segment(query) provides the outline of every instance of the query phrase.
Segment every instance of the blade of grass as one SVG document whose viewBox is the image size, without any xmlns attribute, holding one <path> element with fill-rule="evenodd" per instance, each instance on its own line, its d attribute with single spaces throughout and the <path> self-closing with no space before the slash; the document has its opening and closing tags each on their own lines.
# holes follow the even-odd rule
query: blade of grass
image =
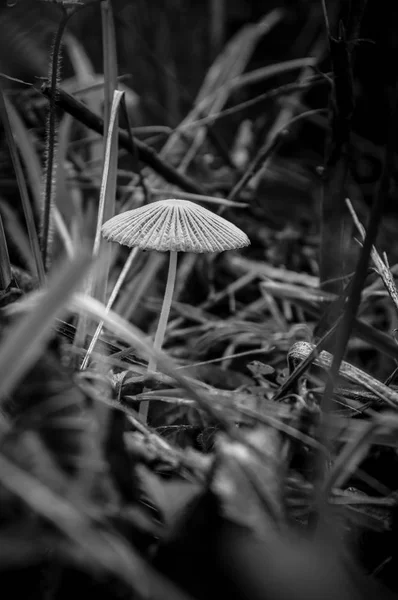
<svg viewBox="0 0 398 600">
<path fill-rule="evenodd" d="M 132 264 L 135 259 L 138 252 L 138 248 L 133 248 L 130 252 L 128 257 L 124 264 L 107 303 L 106 307 L 107 311 L 111 309 L 123 284 Z M 81 365 L 80 369 L 83 370 L 87 367 L 89 360 L 97 342 L 99 337 L 101 334 L 104 322 L 101 320 L 97 327 L 83 361 Z"/>
<path fill-rule="evenodd" d="M 111 259 L 112 247 L 102 239 L 101 232 L 102 223 L 114 216 L 115 212 L 117 177 L 118 151 L 119 103 L 124 99 L 124 92 L 118 92 L 118 72 L 115 27 L 111 0 L 101 0 L 102 41 L 104 76 L 104 133 L 107 137 L 104 149 L 104 159 L 101 188 L 101 193 L 104 185 L 104 197 L 100 194 L 96 235 L 94 245 L 94 253 L 102 248 L 104 257 L 104 271 L 100 279 L 94 283 L 95 295 L 101 302 L 105 303 Z M 107 146 L 110 139 L 110 147 Z M 134 145 L 135 154 L 136 149 Z"/>
<path fill-rule="evenodd" d="M 101 230 L 104 220 L 106 209 L 108 207 L 107 212 L 114 207 L 114 201 L 116 193 L 116 179 L 113 172 L 118 167 L 114 163 L 114 158 L 112 152 L 115 154 L 115 138 L 117 141 L 117 115 L 124 92 L 115 91 L 106 141 L 105 156 L 101 185 L 96 230 L 93 248 L 93 257 L 97 257 L 103 247 L 104 251 L 104 263 L 101 273 L 97 272 L 97 276 L 90 272 L 85 285 L 86 294 L 96 297 L 104 303 L 112 249 L 111 245 L 106 242 L 102 237 Z M 84 346 L 86 336 L 88 332 L 89 324 L 86 319 L 79 319 L 74 346 Z M 117 158 L 117 145 L 116 147 L 116 160 Z M 109 197 L 113 193 L 113 199 Z"/>
<path fill-rule="evenodd" d="M 120 92 L 116 90 L 115 92 L 111 110 L 109 126 L 106 139 L 105 155 L 100 192 L 99 206 L 98 210 L 96 230 L 93 251 L 93 255 L 97 256 L 104 247 L 106 255 L 105 276 L 103 279 L 107 282 L 108 277 L 110 246 L 102 239 L 101 229 L 104 221 L 113 216 L 115 203 L 116 189 L 117 161 L 117 133 L 118 113 L 124 92 Z M 104 301 L 105 293 L 105 288 L 99 289 L 97 286 L 95 295 L 100 301 Z"/>
<path fill-rule="evenodd" d="M 102 53 L 104 73 L 104 126 L 103 135 L 106 140 L 103 151 L 103 165 L 100 198 L 97 219 L 97 224 L 93 249 L 94 257 L 102 249 L 104 260 L 104 271 L 98 279 L 92 281 L 91 294 L 105 304 L 108 280 L 111 263 L 112 247 L 103 240 L 101 234 L 101 225 L 115 214 L 115 207 L 117 180 L 118 146 L 119 112 L 119 104 L 124 96 L 124 92 L 118 92 L 118 71 L 115 29 L 112 5 L 109 0 L 102 0 L 100 4 L 101 12 L 102 38 Z"/>
<path fill-rule="evenodd" d="M 9 149 L 16 176 L 24 213 L 32 253 L 34 257 L 37 274 L 40 285 L 44 285 L 45 281 L 45 273 L 44 266 L 40 250 L 39 242 L 26 182 L 18 152 L 17 146 L 14 138 L 2 89 L 0 87 L 0 117 L 3 123 L 4 128 Z"/>
<path fill-rule="evenodd" d="M 339 371 L 340 376 L 362 388 L 372 393 L 379 401 L 387 404 L 396 409 L 398 408 L 398 392 L 376 379 L 364 371 L 356 367 L 345 361 L 342 361 Z M 295 367 L 298 361 L 306 359 L 311 355 L 311 361 L 316 365 L 326 370 L 330 368 L 332 363 L 333 355 L 326 351 L 318 352 L 314 357 L 313 353 L 314 347 L 307 342 L 296 342 L 289 351 L 288 362 Z M 358 399 L 360 399 L 360 392 L 357 392 Z"/>
<path fill-rule="evenodd" d="M 111 218 L 115 213 L 115 208 L 117 177 L 118 146 L 117 131 L 118 115 L 120 104 L 123 98 L 124 92 L 115 91 L 112 107 L 106 143 L 104 162 L 101 185 L 95 237 L 93 251 L 95 256 L 101 251 L 104 253 L 105 259 L 103 272 L 101 274 L 101 278 L 93 282 L 92 292 L 100 301 L 105 302 L 112 253 L 113 249 L 111 244 L 107 243 L 102 236 L 101 232 L 101 228 L 104 222 Z"/>
</svg>

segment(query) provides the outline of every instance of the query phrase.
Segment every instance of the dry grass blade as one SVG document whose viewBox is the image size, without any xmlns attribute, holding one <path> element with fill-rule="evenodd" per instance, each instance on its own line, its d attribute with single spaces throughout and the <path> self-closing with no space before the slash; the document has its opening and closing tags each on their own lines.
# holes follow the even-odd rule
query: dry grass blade
<svg viewBox="0 0 398 600">
<path fill-rule="evenodd" d="M 115 91 L 110 118 L 109 128 L 107 134 L 105 152 L 104 164 L 100 191 L 100 195 L 95 236 L 93 248 L 93 257 L 97 257 L 103 248 L 104 258 L 104 264 L 101 272 L 97 271 L 89 274 L 85 288 L 87 293 L 96 297 L 104 302 L 105 298 L 111 255 L 112 250 L 109 245 L 106 246 L 101 234 L 101 229 L 104 220 L 104 216 L 114 209 L 116 190 L 116 177 L 117 161 L 115 165 L 115 155 L 117 160 L 117 117 L 123 95 L 123 92 Z M 88 331 L 89 324 L 86 319 L 80 318 L 77 328 L 75 342 L 75 346 L 83 345 Z"/>
<path fill-rule="evenodd" d="M 319 341 L 316 346 L 312 347 L 310 351 L 297 366 L 294 359 L 296 357 L 295 353 L 296 343 L 291 349 L 288 356 L 288 362 L 290 367 L 294 367 L 294 371 L 290 368 L 290 374 L 287 380 L 282 385 L 273 397 L 273 402 L 283 399 L 300 377 L 310 365 L 312 361 L 315 361 L 322 349 L 328 342 L 331 336 L 335 331 L 337 326 L 337 322 Z"/>
<path fill-rule="evenodd" d="M 102 249 L 105 249 L 106 262 L 104 268 L 101 279 L 102 284 L 98 282 L 93 282 L 93 291 L 98 299 L 104 301 L 105 297 L 110 261 L 111 248 L 104 241 L 101 234 L 101 229 L 104 221 L 113 216 L 114 212 L 116 192 L 117 160 L 118 113 L 124 92 L 115 91 L 111 109 L 109 125 L 106 142 L 105 154 L 100 193 L 96 231 L 93 250 L 93 255 L 97 256 Z"/>
<path fill-rule="evenodd" d="M 138 248 L 133 248 L 130 252 L 128 257 L 123 266 L 123 267 L 115 284 L 106 306 L 107 311 L 111 309 L 123 284 L 132 264 L 135 259 L 138 252 Z M 101 320 L 95 332 L 91 341 L 88 349 L 81 366 L 81 370 L 84 370 L 86 367 L 100 335 L 101 335 L 102 330 L 104 322 Z"/>
<path fill-rule="evenodd" d="M 124 92 L 118 92 L 118 83 L 117 76 L 118 72 L 115 29 L 112 3 L 108 0 L 101 0 L 101 6 L 102 39 L 103 53 L 104 77 L 104 134 L 106 131 L 106 140 L 105 144 L 100 197 L 94 246 L 94 255 L 101 250 L 104 256 L 104 268 L 103 277 L 94 284 L 93 293 L 100 301 L 105 302 L 111 259 L 112 249 L 103 242 L 100 231 L 103 223 L 115 215 L 117 177 L 118 151 L 119 106 L 124 97 Z"/>
<path fill-rule="evenodd" d="M 225 257 L 232 269 L 240 274 L 248 270 L 255 276 L 281 280 L 286 280 L 287 284 L 267 281 L 261 284 L 267 291 L 278 297 L 287 298 L 294 301 L 319 323 L 322 316 L 321 309 L 315 305 L 315 300 L 318 299 L 318 304 L 324 300 L 334 299 L 336 302 L 336 296 L 325 293 L 319 292 L 319 280 L 313 276 L 281 269 L 277 269 L 271 266 L 239 256 Z M 396 360 L 398 356 L 398 348 L 392 337 L 360 319 L 356 318 L 353 327 L 355 335 L 377 349 L 382 353 Z M 368 296 L 372 289 L 368 288 L 365 292 Z M 306 286 L 301 288 L 295 284 Z M 324 335 L 329 331 L 329 326 Z"/>
<path fill-rule="evenodd" d="M 45 280 L 45 271 L 40 249 L 38 237 L 36 229 L 25 178 L 11 126 L 3 92 L 0 87 L 0 117 L 3 123 L 10 153 L 14 168 L 21 197 L 32 253 L 34 257 L 37 274 L 40 284 L 44 286 Z"/>
<path fill-rule="evenodd" d="M 381 382 L 371 376 L 367 373 L 345 361 L 342 361 L 339 370 L 339 375 L 351 382 L 373 393 L 382 401 L 396 409 L 398 408 L 398 393 Z M 294 344 L 289 352 L 289 359 L 293 364 L 306 358 L 313 353 L 314 347 L 310 344 L 306 342 L 298 342 Z M 332 363 L 333 355 L 326 351 L 322 351 L 318 356 L 313 359 L 314 364 L 325 369 L 329 369 Z"/>
<path fill-rule="evenodd" d="M 91 264 L 91 257 L 88 252 L 83 251 L 71 262 L 65 263 L 54 275 L 47 290 L 42 294 L 40 303 L 35 307 L 17 323 L 8 330 L 0 350 L 0 399 L 4 397 L 11 392 L 20 379 L 34 363 L 40 355 L 45 342 L 51 335 L 51 327 L 55 318 L 63 311 L 73 292 L 80 284 Z"/>
</svg>

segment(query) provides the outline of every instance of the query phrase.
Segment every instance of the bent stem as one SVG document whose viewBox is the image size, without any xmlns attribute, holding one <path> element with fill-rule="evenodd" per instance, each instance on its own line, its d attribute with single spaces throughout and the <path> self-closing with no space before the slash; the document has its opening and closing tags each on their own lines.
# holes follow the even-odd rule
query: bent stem
<svg viewBox="0 0 398 600">
<path fill-rule="evenodd" d="M 135 259 L 139 249 L 136 247 L 131 250 L 127 259 L 121 271 L 110 296 L 106 306 L 106 311 L 109 312 L 113 305 L 131 267 Z M 102 332 L 104 322 L 102 319 L 98 325 L 82 363 L 80 367 L 80 371 L 86 369 L 91 356 L 97 342 Z"/>
<path fill-rule="evenodd" d="M 178 251 L 171 251 L 170 256 L 168 273 L 165 294 L 163 299 L 163 303 L 154 341 L 154 349 L 158 352 L 161 348 L 163 343 L 169 315 L 171 306 L 175 283 Z M 139 414 L 146 424 L 147 418 L 149 401 L 141 402 Z M 157 362 L 156 357 L 153 356 L 149 359 L 147 372 L 149 373 L 156 370 Z"/>
</svg>

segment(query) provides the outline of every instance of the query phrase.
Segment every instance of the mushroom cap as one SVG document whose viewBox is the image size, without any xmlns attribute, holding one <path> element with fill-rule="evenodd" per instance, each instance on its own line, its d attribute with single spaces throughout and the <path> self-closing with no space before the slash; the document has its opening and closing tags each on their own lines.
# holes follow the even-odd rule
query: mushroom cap
<svg viewBox="0 0 398 600">
<path fill-rule="evenodd" d="M 209 252 L 220 252 L 249 245 L 250 241 L 244 232 L 227 220 L 197 204 L 186 200 L 174 199 L 168 199 L 159 201 L 116 215 L 105 223 L 102 228 L 103 236 L 108 240 L 131 247 L 138 247 L 143 250 L 153 250 L 161 252 L 175 251 L 200 253 Z"/>
</svg>

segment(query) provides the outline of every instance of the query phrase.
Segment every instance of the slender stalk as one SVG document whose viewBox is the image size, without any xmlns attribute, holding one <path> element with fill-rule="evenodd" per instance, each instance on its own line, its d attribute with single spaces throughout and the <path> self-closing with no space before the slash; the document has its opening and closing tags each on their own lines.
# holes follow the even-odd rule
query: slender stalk
<svg viewBox="0 0 398 600">
<path fill-rule="evenodd" d="M 169 267 L 165 293 L 160 317 L 154 341 L 154 346 L 155 350 L 161 350 L 163 343 L 166 329 L 171 306 L 172 298 L 175 284 L 177 263 L 177 257 L 178 253 L 175 251 L 171 251 L 170 256 Z M 148 370 L 156 370 L 156 361 L 151 359 L 148 366 Z"/>
<path fill-rule="evenodd" d="M 57 86 L 60 78 L 61 64 L 61 49 L 62 39 L 68 20 L 73 13 L 63 9 L 63 15 L 55 35 L 51 54 L 50 85 L 51 92 L 49 108 L 48 122 L 46 140 L 46 166 L 44 196 L 41 238 L 41 249 L 44 267 L 47 268 L 47 262 L 49 251 L 51 207 L 53 201 L 56 164 L 55 156 L 56 150 L 56 112 Z"/>
<path fill-rule="evenodd" d="M 107 303 L 106 308 L 107 312 L 111 309 L 130 268 L 133 263 L 138 252 L 138 248 L 133 248 L 130 253 L 121 271 Z M 98 325 L 96 330 L 93 336 L 89 347 L 82 363 L 80 370 L 84 370 L 87 366 L 88 362 L 96 344 L 101 333 L 104 323 L 102 319 Z"/>
<path fill-rule="evenodd" d="M 116 39 L 112 2 L 108 0 L 102 0 L 100 4 L 101 11 L 103 67 L 104 71 L 104 133 L 106 140 L 103 155 L 103 164 L 102 181 L 106 188 L 102 189 L 101 183 L 101 197 L 98 212 L 94 249 L 98 243 L 97 251 L 102 253 L 104 257 L 104 263 L 101 275 L 93 283 L 93 295 L 104 303 L 108 284 L 112 252 L 111 246 L 101 237 L 101 225 L 115 215 L 115 207 L 117 186 L 118 149 L 119 107 L 125 92 L 118 91 Z"/>
<path fill-rule="evenodd" d="M 171 251 L 170 256 L 168 273 L 165 294 L 163 299 L 163 303 L 154 341 L 154 349 L 158 352 L 161 348 L 163 343 L 169 315 L 171 306 L 174 289 L 175 285 L 178 253 L 175 251 Z M 146 423 L 147 419 L 148 409 L 149 402 L 142 402 L 140 406 L 139 414 Z M 156 359 L 153 355 L 148 362 L 148 373 L 156 370 L 157 363 Z"/>
</svg>

